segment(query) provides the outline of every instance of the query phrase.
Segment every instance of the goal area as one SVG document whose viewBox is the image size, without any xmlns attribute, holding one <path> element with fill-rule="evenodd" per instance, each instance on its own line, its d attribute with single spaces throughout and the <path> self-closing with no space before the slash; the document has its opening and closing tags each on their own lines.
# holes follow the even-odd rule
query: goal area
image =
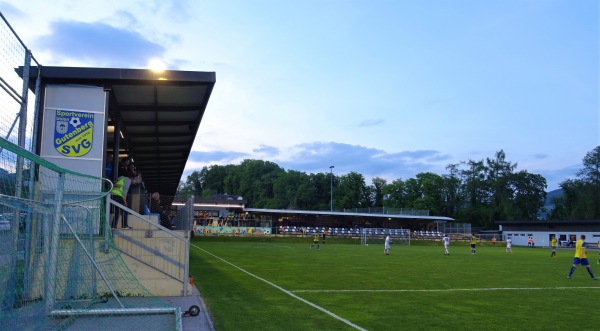
<svg viewBox="0 0 600 331">
<path fill-rule="evenodd" d="M 361 245 L 375 245 L 379 244 L 384 245 L 385 239 L 389 234 L 392 245 L 410 246 L 410 229 L 399 229 L 377 228 L 361 228 L 360 235 L 361 233 Z"/>
</svg>

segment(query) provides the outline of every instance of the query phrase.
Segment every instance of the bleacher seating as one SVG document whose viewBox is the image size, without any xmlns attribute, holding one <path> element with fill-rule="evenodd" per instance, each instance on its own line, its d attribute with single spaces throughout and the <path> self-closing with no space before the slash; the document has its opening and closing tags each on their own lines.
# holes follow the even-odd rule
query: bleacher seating
<svg viewBox="0 0 600 331">
<path fill-rule="evenodd" d="M 304 227 L 305 235 L 308 236 L 312 236 L 325 233 L 327 236 L 338 237 L 359 237 L 362 235 L 361 231 L 365 231 L 366 235 L 371 237 L 380 236 L 378 237 L 389 235 L 395 237 L 408 237 L 412 235 L 413 238 L 431 240 L 441 239 L 443 236 L 443 232 L 432 230 L 417 230 L 413 231 L 406 229 L 384 229 L 368 228 L 364 229 L 358 228 L 328 227 L 316 226 Z M 302 231 L 303 227 L 299 226 L 282 226 L 281 229 L 283 235 L 299 236 L 303 234 Z"/>
</svg>

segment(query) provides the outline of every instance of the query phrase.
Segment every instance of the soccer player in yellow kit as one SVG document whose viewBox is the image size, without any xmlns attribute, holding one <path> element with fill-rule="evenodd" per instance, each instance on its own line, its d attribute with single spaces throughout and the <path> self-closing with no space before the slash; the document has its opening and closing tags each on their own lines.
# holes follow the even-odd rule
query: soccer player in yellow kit
<svg viewBox="0 0 600 331">
<path fill-rule="evenodd" d="M 471 248 L 471 254 L 475 254 L 476 252 L 476 237 L 474 233 L 471 238 L 470 246 Z"/>
<path fill-rule="evenodd" d="M 556 257 L 557 239 L 553 236 L 551 240 L 551 244 L 550 245 L 552 250 L 551 257 L 551 258 Z"/>
<path fill-rule="evenodd" d="M 567 278 L 570 279 L 572 278 L 572 274 L 579 264 L 586 267 L 588 272 L 593 280 L 598 280 L 598 278 L 594 277 L 587 258 L 586 245 L 585 240 L 586 236 L 582 234 L 579 239 L 576 243 L 575 254 L 573 262 L 573 266 L 571 267 L 570 272 Z"/>
<path fill-rule="evenodd" d="M 312 249 L 313 246 L 316 245 L 317 245 L 317 250 L 320 250 L 320 247 L 319 234 L 315 234 L 314 239 L 313 237 L 313 242 L 310 247 Z"/>
</svg>

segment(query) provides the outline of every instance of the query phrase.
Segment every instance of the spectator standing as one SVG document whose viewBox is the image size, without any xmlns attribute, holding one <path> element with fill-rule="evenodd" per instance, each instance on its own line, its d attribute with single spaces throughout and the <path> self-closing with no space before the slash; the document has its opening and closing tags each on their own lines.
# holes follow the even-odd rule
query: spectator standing
<svg viewBox="0 0 600 331">
<path fill-rule="evenodd" d="M 118 165 L 118 174 L 121 175 L 121 174 L 125 174 L 128 168 L 129 163 L 129 159 L 125 158 L 124 158 L 122 159 L 121 159 Z"/>
<path fill-rule="evenodd" d="M 111 198 L 116 202 L 121 204 L 126 207 L 128 206 L 126 200 L 129 189 L 133 180 L 135 176 L 133 172 L 127 172 L 125 176 L 119 177 L 114 184 L 111 193 Z M 121 208 L 113 205 L 113 211 L 114 217 L 110 228 L 116 229 L 119 218 L 120 216 L 122 219 L 122 229 L 129 229 L 127 221 L 127 213 Z"/>
<path fill-rule="evenodd" d="M 169 217 L 164 211 L 161 207 L 160 202 L 160 195 L 158 192 L 154 192 L 151 197 L 150 208 L 150 212 L 153 213 L 159 214 L 159 221 L 160 225 L 169 229 L 173 228 L 172 227 L 171 219 Z"/>
</svg>

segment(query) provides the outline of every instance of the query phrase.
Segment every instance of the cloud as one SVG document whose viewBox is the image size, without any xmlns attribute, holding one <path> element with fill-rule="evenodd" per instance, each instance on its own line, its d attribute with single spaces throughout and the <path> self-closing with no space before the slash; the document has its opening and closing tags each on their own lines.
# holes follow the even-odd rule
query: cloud
<svg viewBox="0 0 600 331">
<path fill-rule="evenodd" d="M 576 164 L 578 165 L 573 165 L 558 169 L 552 170 L 540 170 L 538 173 L 546 179 L 547 183 L 547 191 L 551 191 L 560 188 L 559 184 L 564 180 L 577 178 L 576 173 L 582 168 L 583 164 Z"/>
<path fill-rule="evenodd" d="M 39 50 L 51 52 L 59 62 L 73 60 L 77 62 L 88 62 L 97 65 L 120 67 L 146 67 L 149 58 L 161 58 L 165 52 L 165 48 L 146 39 L 136 32 L 116 28 L 103 23 L 89 23 L 70 21 L 59 21 L 51 23 L 51 34 L 39 37 L 34 42 Z"/>
<path fill-rule="evenodd" d="M 22 11 L 8 3 L 4 2 L 0 2 L 0 10 L 6 18 L 7 17 L 17 17 L 15 18 L 23 17 L 24 15 L 23 11 Z"/>
<path fill-rule="evenodd" d="M 261 145 L 257 148 L 253 149 L 252 154 L 233 151 L 223 151 L 205 152 L 193 151 L 190 155 L 184 178 L 193 171 L 212 164 L 224 165 L 229 164 L 238 164 L 245 159 L 260 159 L 273 162 L 287 170 L 293 170 L 308 173 L 329 173 L 329 166 L 334 166 L 333 173 L 337 176 L 342 176 L 354 171 L 363 175 L 368 185 L 373 177 L 379 177 L 385 179 L 390 183 L 394 180 L 399 179 L 406 180 L 410 178 L 415 178 L 418 173 L 431 172 L 440 175 L 447 174 L 446 166 L 451 163 L 459 163 L 452 156 L 435 150 L 418 150 L 389 153 L 380 149 L 335 142 L 313 142 L 300 144 L 284 149 L 266 145 Z M 527 171 L 542 175 L 547 181 L 547 192 L 559 188 L 559 183 L 567 179 L 576 177 L 575 173 L 581 168 L 580 164 L 553 170 Z"/>
<path fill-rule="evenodd" d="M 384 120 L 382 119 L 366 119 L 359 123 L 359 127 L 363 127 L 376 126 L 384 123 Z"/>
<path fill-rule="evenodd" d="M 434 150 L 428 150 L 406 151 L 398 153 L 388 153 L 383 150 L 356 145 L 332 142 L 313 142 L 295 145 L 290 148 L 282 149 L 266 145 L 261 145 L 253 150 L 252 154 L 233 151 L 222 151 L 206 152 L 194 151 L 190 154 L 185 173 L 186 174 L 212 164 L 224 165 L 229 164 L 238 164 L 245 159 L 260 159 L 275 163 L 287 170 L 294 170 L 309 173 L 328 173 L 330 165 L 334 166 L 333 172 L 338 176 L 354 172 L 361 173 L 369 184 L 372 177 L 382 177 L 390 182 L 396 179 L 404 179 L 413 178 L 420 172 L 432 172 L 441 175 L 446 173 L 447 160 L 451 157 Z"/>
<path fill-rule="evenodd" d="M 196 151 L 192 151 L 188 158 L 188 162 L 198 163 L 206 165 L 207 164 L 216 164 L 223 165 L 235 163 L 237 161 L 244 158 L 248 158 L 249 154 L 239 152 L 225 151 L 214 151 L 210 152 Z"/>
<path fill-rule="evenodd" d="M 418 150 L 416 151 L 405 151 L 397 153 L 388 154 L 388 158 L 389 157 L 396 160 L 408 162 L 412 161 L 421 160 L 433 162 L 448 160 L 451 156 L 441 154 L 437 151 L 433 150 Z"/>
<path fill-rule="evenodd" d="M 373 177 L 381 177 L 391 181 L 396 179 L 414 177 L 417 173 L 430 171 L 440 174 L 444 173 L 447 163 L 441 163 L 450 157 L 434 150 L 406 151 L 398 153 L 388 153 L 383 150 L 356 145 L 332 142 L 325 143 L 321 142 L 315 142 L 293 146 L 290 153 L 285 160 L 271 160 L 286 169 L 296 170 L 311 173 L 328 172 L 329 166 L 334 165 L 334 174 L 343 175 L 353 171 L 362 174 L 368 181 Z"/>
<path fill-rule="evenodd" d="M 545 159 L 549 156 L 546 154 L 535 154 L 533 157 L 536 159 Z"/>
<path fill-rule="evenodd" d="M 253 149 L 253 153 L 259 154 L 263 154 L 269 156 L 275 156 L 279 154 L 279 148 L 271 146 L 263 145 L 262 144 L 258 147 L 260 148 Z"/>
</svg>

